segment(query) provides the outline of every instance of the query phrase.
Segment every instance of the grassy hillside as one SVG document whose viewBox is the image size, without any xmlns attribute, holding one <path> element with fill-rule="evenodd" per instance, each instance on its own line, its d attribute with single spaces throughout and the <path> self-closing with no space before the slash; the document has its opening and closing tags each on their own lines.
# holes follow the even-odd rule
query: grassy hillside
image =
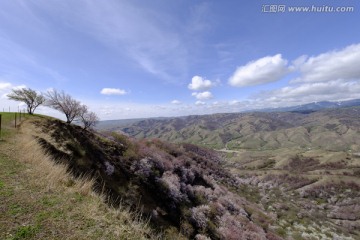
<svg viewBox="0 0 360 240">
<path fill-rule="evenodd" d="M 74 178 L 67 170 L 67 165 L 55 164 L 51 156 L 45 154 L 43 150 L 32 135 L 32 127 L 27 121 L 23 121 L 18 129 L 14 129 L 14 113 L 0 113 L 3 117 L 2 127 L 3 133 L 0 143 L 0 239 L 8 240 L 23 239 L 156 239 L 157 237 L 150 229 L 146 222 L 140 218 L 140 213 L 133 212 L 126 208 L 113 208 L 105 203 L 106 198 L 105 194 L 97 194 L 93 193 L 94 180 L 86 177 Z"/>
</svg>

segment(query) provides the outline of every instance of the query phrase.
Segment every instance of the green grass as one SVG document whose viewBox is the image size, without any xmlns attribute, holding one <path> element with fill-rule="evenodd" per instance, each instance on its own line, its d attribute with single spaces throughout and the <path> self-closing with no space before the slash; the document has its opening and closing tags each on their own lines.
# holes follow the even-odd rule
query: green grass
<svg viewBox="0 0 360 240">
<path fill-rule="evenodd" d="M 51 198 L 48 196 L 44 196 L 41 201 L 41 202 L 44 206 L 51 207 L 55 206 L 60 203 L 60 199 L 59 199 L 52 197 Z"/>
<path fill-rule="evenodd" d="M 15 216 L 21 214 L 25 214 L 27 211 L 27 209 L 20 205 L 16 203 L 15 204 L 11 204 L 9 208 L 9 211 L 7 212 L 11 213 L 9 214 Z"/>
<path fill-rule="evenodd" d="M 2 116 L 2 123 L 6 125 L 10 125 L 11 124 L 14 128 L 15 120 L 15 112 L 0 112 L 0 113 Z M 20 120 L 20 114 L 16 112 L 17 122 L 18 123 L 26 119 L 29 117 L 29 114 L 26 114 L 22 113 L 21 116 L 21 121 Z"/>
<path fill-rule="evenodd" d="M 14 236 L 9 238 L 9 240 L 14 240 L 27 239 L 31 238 L 36 235 L 36 234 L 39 230 L 39 226 L 36 226 L 28 225 L 26 226 L 22 226 L 18 227 L 16 231 Z"/>
<path fill-rule="evenodd" d="M 16 132 L 12 130 L 15 130 L 15 113 L 13 112 L 0 112 L 1 118 L 1 131 L 0 140 L 5 140 L 10 137 L 11 137 L 13 133 L 15 133 Z M 28 114 L 21 114 L 21 121 L 20 118 L 20 114 L 18 113 L 16 113 L 16 122 L 17 128 L 25 119 L 29 118 L 30 115 Z"/>
</svg>

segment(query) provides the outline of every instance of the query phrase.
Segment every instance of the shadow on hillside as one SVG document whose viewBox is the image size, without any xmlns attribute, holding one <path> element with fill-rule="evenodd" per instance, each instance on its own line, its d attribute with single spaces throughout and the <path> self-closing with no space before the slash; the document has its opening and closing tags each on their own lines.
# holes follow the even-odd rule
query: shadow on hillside
<svg viewBox="0 0 360 240">
<path fill-rule="evenodd" d="M 136 141 L 115 133 L 105 133 L 101 135 L 84 130 L 77 126 L 66 124 L 58 120 L 48 119 L 41 119 L 33 122 L 44 133 L 42 137 L 36 137 L 38 142 L 54 159 L 58 163 L 63 163 L 67 165 L 70 172 L 76 176 L 89 175 L 96 179 L 95 191 L 105 193 L 108 197 L 108 204 L 115 206 L 125 204 L 142 212 L 145 217 L 150 219 L 154 227 L 165 232 L 175 232 L 180 231 L 182 235 L 188 238 L 210 237 L 214 239 L 243 239 L 247 238 L 256 239 L 281 239 L 271 232 L 269 227 L 273 221 L 270 217 L 265 216 L 255 204 L 248 202 L 238 195 L 229 191 L 228 187 L 236 190 L 237 184 L 234 178 L 220 166 L 221 158 L 213 151 L 189 144 L 174 145 L 156 140 L 146 141 Z"/>
</svg>

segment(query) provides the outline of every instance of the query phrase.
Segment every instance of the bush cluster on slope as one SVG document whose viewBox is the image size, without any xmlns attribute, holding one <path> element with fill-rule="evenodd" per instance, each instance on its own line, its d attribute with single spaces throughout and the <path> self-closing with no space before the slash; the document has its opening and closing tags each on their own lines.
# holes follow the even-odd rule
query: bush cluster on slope
<svg viewBox="0 0 360 240">
<path fill-rule="evenodd" d="M 80 127 L 65 124 L 57 120 L 44 120 L 35 122 L 48 137 L 38 137 L 38 141 L 44 148 L 61 162 L 67 163 L 72 172 L 78 175 L 89 174 L 97 178 L 97 190 L 107 192 L 112 204 L 124 203 L 140 208 L 144 215 L 150 217 L 152 223 L 159 228 L 168 229 L 175 227 L 185 236 L 189 238 L 205 239 L 209 236 L 213 239 L 279 239 L 269 228 L 273 220 L 265 216 L 258 207 L 236 194 L 231 192 L 225 182 L 231 184 L 236 188 L 236 181 L 225 171 L 220 166 L 221 159 L 212 151 L 189 144 L 174 145 L 156 140 L 146 141 L 148 140 L 136 141 L 115 133 L 108 133 L 101 136 L 87 131 L 83 131 Z"/>
</svg>

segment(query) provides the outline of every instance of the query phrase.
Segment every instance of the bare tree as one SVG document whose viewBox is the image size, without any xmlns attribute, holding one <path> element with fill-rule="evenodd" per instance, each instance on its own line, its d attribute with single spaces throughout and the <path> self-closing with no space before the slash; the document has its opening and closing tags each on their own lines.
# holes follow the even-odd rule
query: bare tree
<svg viewBox="0 0 360 240">
<path fill-rule="evenodd" d="M 51 90 L 46 93 L 47 100 L 46 101 L 46 105 L 65 114 L 67 121 L 67 123 L 71 123 L 74 119 L 80 116 L 82 106 L 81 103 L 73 98 L 68 94 L 64 93 L 64 91 Z"/>
<path fill-rule="evenodd" d="M 84 127 L 84 130 L 87 129 L 94 127 L 98 122 L 99 120 L 99 118 L 96 113 L 92 112 L 89 111 L 87 106 L 86 105 L 82 105 L 81 107 L 80 116 L 80 120 L 82 123 Z"/>
<path fill-rule="evenodd" d="M 32 115 L 37 107 L 45 102 L 45 98 L 42 94 L 38 94 L 36 91 L 29 88 L 24 88 L 20 89 L 12 89 L 12 93 L 8 94 L 7 97 L 11 100 L 13 100 L 23 102 L 27 105 L 27 112 Z"/>
</svg>

